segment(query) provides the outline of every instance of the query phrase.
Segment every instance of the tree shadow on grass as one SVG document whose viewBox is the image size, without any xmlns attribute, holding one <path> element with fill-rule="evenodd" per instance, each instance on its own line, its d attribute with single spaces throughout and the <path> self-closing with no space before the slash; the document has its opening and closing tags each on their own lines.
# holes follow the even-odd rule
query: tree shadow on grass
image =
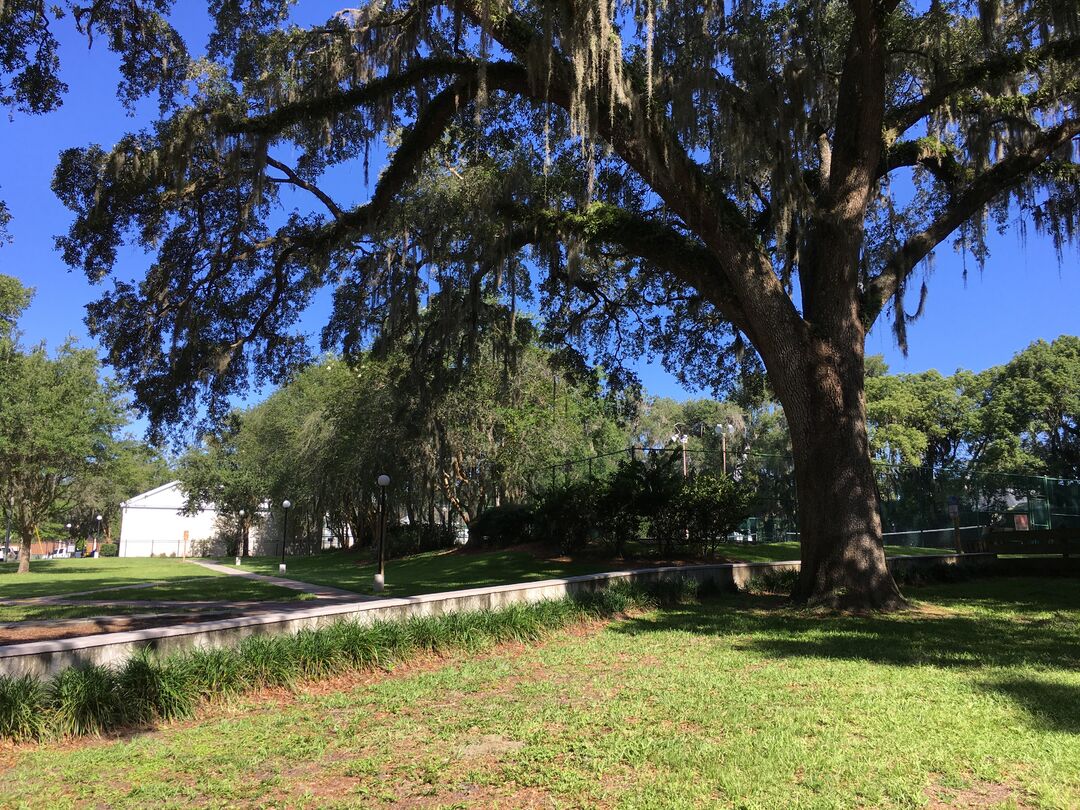
<svg viewBox="0 0 1080 810">
<path fill-rule="evenodd" d="M 1041 730 L 1080 734 L 1080 686 L 1031 677 L 1020 677 L 983 682 L 980 686 L 988 691 L 1002 694 L 1027 711 L 1033 725 Z"/>
<path fill-rule="evenodd" d="M 746 595 L 727 596 L 698 605 L 680 606 L 615 624 L 614 632 L 637 634 L 659 631 L 679 631 L 730 638 L 732 646 L 774 658 L 809 658 L 859 661 L 894 666 L 933 666 L 976 671 L 984 667 L 1008 667 L 1074 671 L 1080 669 L 1080 634 L 1076 633 L 1080 583 L 1066 582 L 980 580 L 953 586 L 939 586 L 909 593 L 930 603 L 918 609 L 889 615 L 821 615 L 792 608 L 784 598 Z M 1049 672 L 1045 679 L 1035 675 L 985 679 L 977 687 L 1006 696 L 1029 713 L 1034 726 L 1040 729 L 1080 734 L 1080 686 L 1053 681 Z M 975 611 L 953 611 L 965 605 Z"/>
</svg>

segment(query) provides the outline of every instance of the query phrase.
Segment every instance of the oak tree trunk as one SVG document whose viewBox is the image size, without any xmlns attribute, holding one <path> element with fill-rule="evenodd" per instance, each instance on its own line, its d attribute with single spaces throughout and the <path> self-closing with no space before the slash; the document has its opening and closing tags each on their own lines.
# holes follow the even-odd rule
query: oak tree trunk
<svg viewBox="0 0 1080 810">
<path fill-rule="evenodd" d="M 816 338 L 804 361 L 798 384 L 789 383 L 779 394 L 789 423 L 795 464 L 802 565 L 793 596 L 798 603 L 844 610 L 894 610 L 906 604 L 887 568 L 883 548 L 877 485 L 870 459 L 865 410 L 862 334 L 849 334 L 851 346 Z"/>
</svg>

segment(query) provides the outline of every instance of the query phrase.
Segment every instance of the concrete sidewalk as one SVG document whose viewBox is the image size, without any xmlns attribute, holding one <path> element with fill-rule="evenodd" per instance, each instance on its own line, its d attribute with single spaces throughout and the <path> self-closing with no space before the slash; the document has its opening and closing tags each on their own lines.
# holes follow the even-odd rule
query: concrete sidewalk
<svg viewBox="0 0 1080 810">
<path fill-rule="evenodd" d="M 281 577 L 261 575 L 242 570 L 235 567 L 197 560 L 188 560 L 189 563 L 199 565 L 213 571 L 232 576 L 237 576 L 260 581 L 297 591 L 311 594 L 321 599 L 328 599 L 358 601 L 372 600 L 380 597 L 367 596 L 354 592 L 328 586 L 315 585 Z"/>
</svg>

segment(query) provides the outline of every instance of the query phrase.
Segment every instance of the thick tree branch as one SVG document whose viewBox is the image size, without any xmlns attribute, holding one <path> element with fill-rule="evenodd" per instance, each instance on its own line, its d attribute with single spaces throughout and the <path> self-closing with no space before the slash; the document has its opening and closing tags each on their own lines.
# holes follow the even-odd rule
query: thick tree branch
<svg viewBox="0 0 1080 810">
<path fill-rule="evenodd" d="M 340 219 L 343 214 L 342 210 L 329 195 L 316 186 L 304 180 L 289 166 L 267 155 L 266 164 L 282 172 L 286 177 L 285 181 L 297 187 L 308 191 L 318 198 L 329 210 L 336 219 Z M 277 181 L 277 177 L 271 179 Z"/>
<path fill-rule="evenodd" d="M 1051 60 L 1074 60 L 1080 56 L 1080 36 L 1047 43 L 1031 50 L 1011 52 L 995 56 L 967 68 L 954 78 L 930 89 L 921 99 L 896 108 L 885 117 L 885 128 L 898 137 L 958 93 L 975 88 L 987 80 L 1018 74 L 1031 70 Z"/>
<path fill-rule="evenodd" d="M 628 254 L 639 258 L 697 291 L 707 298 L 722 315 L 744 332 L 749 328 L 745 314 L 715 254 L 705 244 L 684 235 L 668 224 L 651 219 L 615 206 L 597 203 L 580 212 L 517 209 L 514 214 L 519 221 L 550 234 L 563 237 L 571 235 L 598 246 L 605 243 L 618 246 Z"/>
<path fill-rule="evenodd" d="M 963 192 L 956 196 L 936 220 L 919 233 L 912 236 L 894 255 L 882 272 L 870 281 L 862 297 L 863 322 L 869 327 L 877 317 L 887 301 L 897 293 L 913 270 L 935 247 L 1000 194 L 1015 186 L 1031 173 L 1057 149 L 1080 134 L 1080 119 L 1071 119 L 1045 132 L 1026 150 L 1016 152 L 996 164 L 973 181 Z"/>
<path fill-rule="evenodd" d="M 948 186 L 954 186 L 966 179 L 966 170 L 957 159 L 955 149 L 935 138 L 926 137 L 911 141 L 904 141 L 894 144 L 884 152 L 876 174 L 879 179 L 899 168 L 921 166 L 930 172 L 940 181 Z"/>
</svg>

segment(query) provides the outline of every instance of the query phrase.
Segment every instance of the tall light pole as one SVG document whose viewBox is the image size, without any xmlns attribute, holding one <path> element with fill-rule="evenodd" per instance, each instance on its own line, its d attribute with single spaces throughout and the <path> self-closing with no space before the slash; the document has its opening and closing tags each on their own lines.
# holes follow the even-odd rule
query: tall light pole
<svg viewBox="0 0 1080 810">
<path fill-rule="evenodd" d="M 286 573 L 285 551 L 287 535 L 288 517 L 288 512 L 292 505 L 291 501 L 287 499 L 282 502 L 282 507 L 284 511 L 284 516 L 281 549 L 281 561 L 279 565 L 279 573 Z"/>
<path fill-rule="evenodd" d="M 689 435 L 681 429 L 681 423 L 675 423 L 676 433 L 671 436 L 671 442 L 681 444 L 682 464 L 682 474 L 685 479 L 688 475 L 687 452 L 687 446 Z"/>
<path fill-rule="evenodd" d="M 239 519 L 238 526 L 238 542 L 235 560 L 235 565 L 239 566 L 241 563 L 241 558 L 243 555 L 243 545 L 244 523 L 245 510 L 241 508 L 238 512 Z"/>
<path fill-rule="evenodd" d="M 94 542 L 94 547 L 92 556 L 97 557 L 101 533 L 103 516 L 100 514 L 96 514 L 97 529 Z"/>
<path fill-rule="evenodd" d="M 385 584 L 384 568 L 385 562 L 386 516 L 386 490 L 390 483 L 390 476 L 383 474 L 378 477 L 377 482 L 380 489 L 378 524 L 378 570 L 374 577 L 373 588 L 374 593 L 380 593 L 384 590 Z"/>
<path fill-rule="evenodd" d="M 67 537 L 65 540 L 65 552 L 67 549 L 67 544 L 70 540 L 71 536 L 72 523 L 68 522 L 65 526 L 67 533 Z"/>
<path fill-rule="evenodd" d="M 727 476 L 727 437 L 734 434 L 735 430 L 735 425 L 729 422 L 725 424 L 717 424 L 715 427 L 715 433 L 721 437 L 722 448 L 723 470 L 724 475 Z"/>
<path fill-rule="evenodd" d="M 14 496 L 12 495 L 9 501 L 8 507 L 5 511 L 5 525 L 6 523 L 3 561 L 7 562 L 10 555 L 11 525 L 12 513 L 14 509 Z"/>
</svg>

